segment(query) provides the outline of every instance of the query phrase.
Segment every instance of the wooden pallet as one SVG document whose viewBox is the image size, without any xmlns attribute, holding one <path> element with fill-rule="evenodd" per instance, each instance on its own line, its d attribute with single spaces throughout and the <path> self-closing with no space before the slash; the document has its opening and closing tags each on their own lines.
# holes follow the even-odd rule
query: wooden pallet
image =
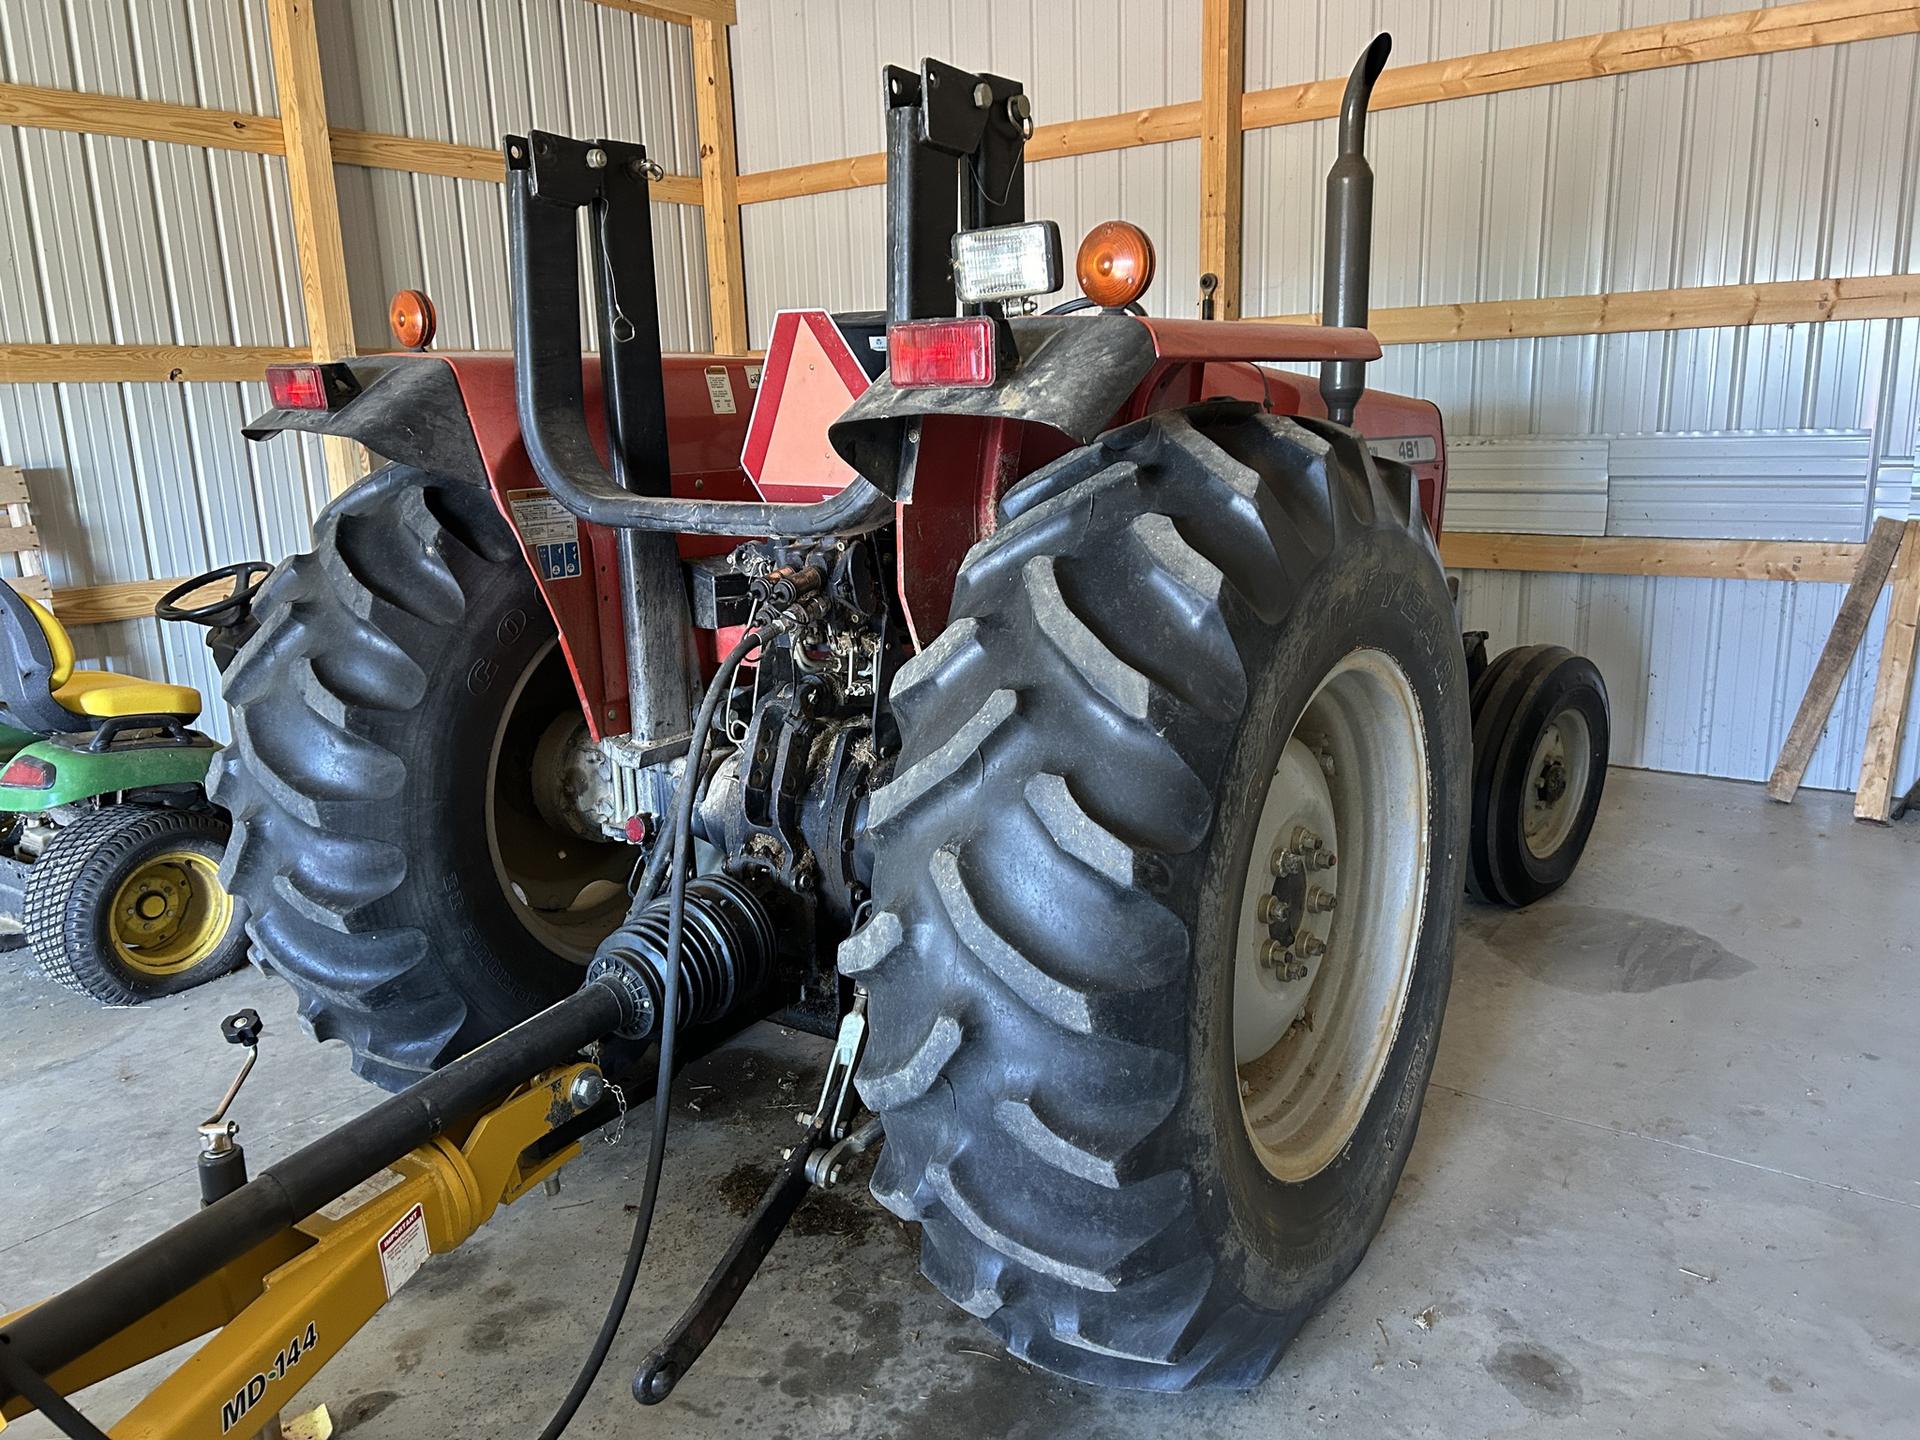
<svg viewBox="0 0 1920 1440">
<path fill-rule="evenodd" d="M 0 466 L 0 510 L 4 511 L 4 522 L 0 524 L 0 553 L 16 556 L 20 574 L 0 576 L 17 591 L 51 608 L 52 593 L 40 549 L 40 540 L 30 515 L 30 501 L 23 473 L 18 467 Z"/>
</svg>

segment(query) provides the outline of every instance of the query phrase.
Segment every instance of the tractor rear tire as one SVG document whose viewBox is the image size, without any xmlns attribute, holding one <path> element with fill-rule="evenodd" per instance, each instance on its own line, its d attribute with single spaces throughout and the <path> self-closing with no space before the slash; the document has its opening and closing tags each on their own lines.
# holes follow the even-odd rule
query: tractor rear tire
<svg viewBox="0 0 1920 1440">
<path fill-rule="evenodd" d="M 892 780 L 872 796 L 875 913 L 840 950 L 840 970 L 868 987 L 870 1036 L 857 1084 L 888 1135 L 872 1188 L 884 1206 L 921 1224 L 923 1273 L 1027 1361 L 1082 1381 L 1154 1390 L 1253 1386 L 1269 1373 L 1299 1326 L 1362 1260 L 1410 1151 L 1438 1037 L 1462 892 L 1469 760 L 1464 655 L 1447 586 L 1405 468 L 1374 460 L 1349 430 L 1212 403 L 1130 424 L 1049 466 L 1008 493 L 999 529 L 966 557 L 947 629 L 899 673 L 891 692 L 904 743 Z M 1243 1049 L 1240 1024 L 1280 984 L 1261 928 L 1305 855 L 1330 921 L 1319 957 L 1273 1028 Z M 1306 786 L 1332 793 L 1340 850 L 1316 850 L 1272 805 L 1303 754 Z"/>
<path fill-rule="evenodd" d="M 234 739 L 215 763 L 209 790 L 235 824 L 223 878 L 244 907 L 257 962 L 297 990 L 300 1013 L 317 1037 L 347 1042 L 357 1074 L 397 1090 L 571 992 L 594 945 L 624 912 L 632 849 L 545 830 L 528 793 L 506 800 L 503 785 L 531 785 L 532 753 L 549 720 L 580 708 L 556 645 L 556 632 L 515 539 L 484 488 L 393 465 L 355 485 L 316 520 L 313 551 L 292 558 L 267 582 L 254 607 L 260 628 L 223 678 Z M 501 867 L 503 815 L 539 845 L 539 859 L 570 886 L 586 873 L 602 899 L 544 922 Z"/>
</svg>

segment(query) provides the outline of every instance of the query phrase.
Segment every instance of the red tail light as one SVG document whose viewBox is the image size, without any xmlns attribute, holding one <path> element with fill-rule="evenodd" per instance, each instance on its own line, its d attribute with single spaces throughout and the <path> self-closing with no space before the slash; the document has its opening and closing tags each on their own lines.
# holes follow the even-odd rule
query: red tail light
<svg viewBox="0 0 1920 1440">
<path fill-rule="evenodd" d="M 990 387 L 996 380 L 996 339 L 993 320 L 982 315 L 962 318 L 897 323 L 888 326 L 888 355 L 890 380 L 898 388 L 934 386 Z"/>
<path fill-rule="evenodd" d="M 30 756 L 18 756 L 11 760 L 0 774 L 0 786 L 24 789 L 51 789 L 55 779 L 55 768 L 45 760 Z"/>
<path fill-rule="evenodd" d="M 269 365 L 266 375 L 271 401 L 274 407 L 313 410 L 325 410 L 329 408 L 326 378 L 320 364 Z"/>
</svg>

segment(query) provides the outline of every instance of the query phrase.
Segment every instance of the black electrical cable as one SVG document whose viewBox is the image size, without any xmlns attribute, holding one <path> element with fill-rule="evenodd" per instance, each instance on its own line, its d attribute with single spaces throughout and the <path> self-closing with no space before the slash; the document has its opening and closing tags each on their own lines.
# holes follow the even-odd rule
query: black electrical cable
<svg viewBox="0 0 1920 1440">
<path fill-rule="evenodd" d="M 770 626 L 747 632 L 723 660 L 703 698 L 676 799 L 671 838 L 671 880 L 659 1034 L 659 1053 L 653 1121 L 643 1193 L 623 1268 L 602 1325 L 566 1397 L 539 1435 L 539 1440 L 557 1440 L 574 1417 L 598 1375 L 624 1317 L 641 1266 L 655 1210 L 670 1118 L 670 1089 L 678 1021 L 679 969 L 683 938 L 688 855 L 694 802 L 716 711 L 744 657 L 772 632 Z M 651 863 L 636 900 L 643 906 L 659 882 Z M 665 854 L 669 848 L 664 835 L 656 854 Z"/>
</svg>

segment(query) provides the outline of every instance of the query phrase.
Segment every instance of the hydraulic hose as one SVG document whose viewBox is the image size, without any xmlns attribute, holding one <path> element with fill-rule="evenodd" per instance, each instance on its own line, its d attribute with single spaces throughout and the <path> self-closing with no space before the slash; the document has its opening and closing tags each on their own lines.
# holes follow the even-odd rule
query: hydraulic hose
<svg viewBox="0 0 1920 1440">
<path fill-rule="evenodd" d="M 694 739 L 676 795 L 670 844 L 656 846 L 656 858 L 671 852 L 668 924 L 659 1028 L 659 1049 L 653 1120 L 643 1192 L 622 1270 L 601 1326 L 566 1396 L 539 1436 L 539 1440 L 557 1440 L 574 1417 L 594 1383 L 624 1319 L 643 1259 L 655 1212 L 670 1121 L 670 1096 L 682 985 L 678 981 L 684 939 L 688 858 L 691 843 L 692 813 L 717 710 L 745 656 L 773 632 L 770 625 L 746 633 L 723 660 L 706 691 L 695 722 Z M 658 884 L 656 865 L 651 863 L 635 899 L 635 909 L 644 908 Z"/>
</svg>

